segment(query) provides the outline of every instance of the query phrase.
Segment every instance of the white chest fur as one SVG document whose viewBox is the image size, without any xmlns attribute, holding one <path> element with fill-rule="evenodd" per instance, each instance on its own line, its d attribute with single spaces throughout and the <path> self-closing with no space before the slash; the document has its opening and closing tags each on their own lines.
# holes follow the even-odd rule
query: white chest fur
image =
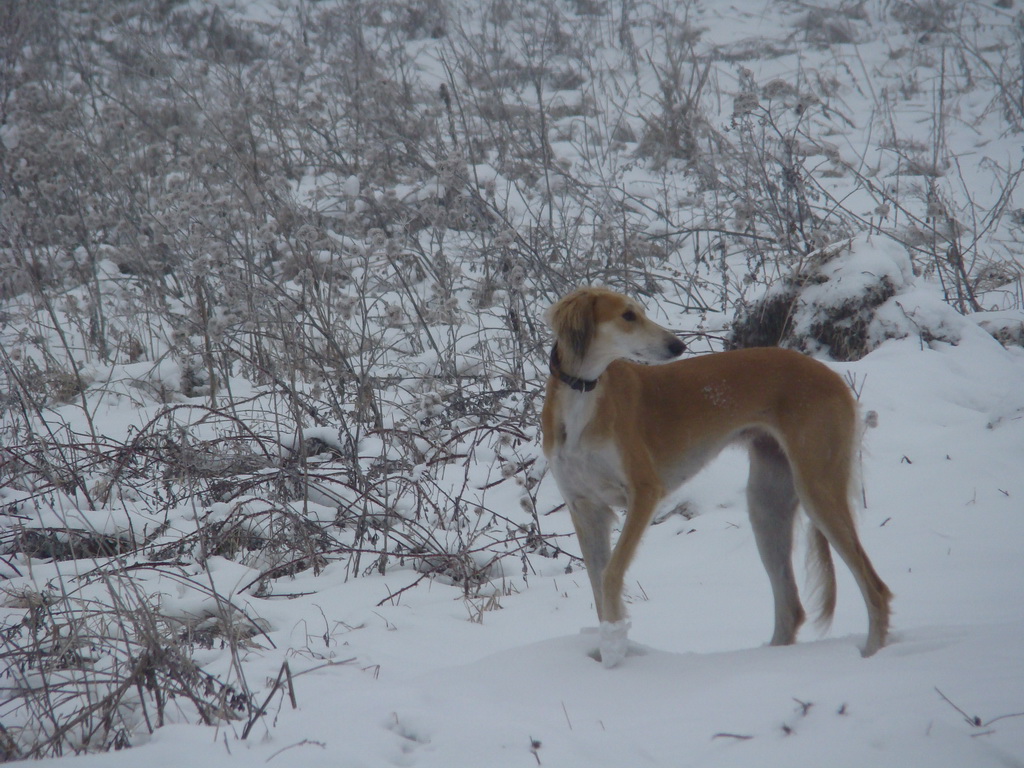
<svg viewBox="0 0 1024 768">
<path fill-rule="evenodd" d="M 582 498 L 610 506 L 622 507 L 627 504 L 626 479 L 618 449 L 612 441 L 605 439 L 599 440 L 587 431 L 596 410 L 596 397 L 591 393 L 563 392 L 561 416 L 561 427 L 564 431 L 564 439 L 549 459 L 551 469 L 563 495 L 568 500 Z"/>
</svg>

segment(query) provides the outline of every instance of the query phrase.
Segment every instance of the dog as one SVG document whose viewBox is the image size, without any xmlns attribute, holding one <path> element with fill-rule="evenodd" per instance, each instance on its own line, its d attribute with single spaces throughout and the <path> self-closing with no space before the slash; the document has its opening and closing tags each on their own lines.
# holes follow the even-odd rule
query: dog
<svg viewBox="0 0 1024 768">
<path fill-rule="evenodd" d="M 812 523 L 808 560 L 820 583 L 820 623 L 827 625 L 835 610 L 836 588 L 831 546 L 851 570 L 867 607 L 869 628 L 863 656 L 872 655 L 887 642 L 892 593 L 875 571 L 858 538 L 849 500 L 860 427 L 856 403 L 845 381 L 824 364 L 795 351 L 779 348 L 747 348 L 676 360 L 686 347 L 674 334 L 648 319 L 639 303 L 611 290 L 587 286 L 566 296 L 549 309 L 545 317 L 555 336 L 542 415 L 543 448 L 551 471 L 568 506 L 591 583 L 599 622 L 601 662 L 611 668 L 622 661 L 628 649 L 628 629 L 622 596 L 624 577 L 660 501 L 701 469 L 727 445 L 742 440 L 749 448 L 748 508 L 758 550 L 769 577 L 775 603 L 773 645 L 792 644 L 805 617 L 792 566 L 793 531 L 797 507 L 801 505 Z M 617 543 L 611 548 L 614 507 L 627 509 Z"/>
</svg>

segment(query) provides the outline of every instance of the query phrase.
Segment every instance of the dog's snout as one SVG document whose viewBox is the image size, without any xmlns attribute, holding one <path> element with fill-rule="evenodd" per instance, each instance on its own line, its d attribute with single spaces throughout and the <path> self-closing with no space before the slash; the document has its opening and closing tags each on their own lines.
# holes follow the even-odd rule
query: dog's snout
<svg viewBox="0 0 1024 768">
<path fill-rule="evenodd" d="M 682 354 L 686 347 L 684 343 L 679 339 L 674 337 L 667 343 L 667 349 L 672 357 L 676 357 Z"/>
</svg>

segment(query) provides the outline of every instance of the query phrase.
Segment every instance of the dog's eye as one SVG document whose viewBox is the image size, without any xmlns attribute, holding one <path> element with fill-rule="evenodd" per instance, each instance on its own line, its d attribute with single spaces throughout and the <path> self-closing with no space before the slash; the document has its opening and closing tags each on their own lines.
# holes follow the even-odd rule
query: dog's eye
<svg viewBox="0 0 1024 768">
<path fill-rule="evenodd" d="M 622 318 L 628 322 L 633 322 L 637 320 L 637 314 L 631 310 L 627 310 L 622 314 Z"/>
</svg>

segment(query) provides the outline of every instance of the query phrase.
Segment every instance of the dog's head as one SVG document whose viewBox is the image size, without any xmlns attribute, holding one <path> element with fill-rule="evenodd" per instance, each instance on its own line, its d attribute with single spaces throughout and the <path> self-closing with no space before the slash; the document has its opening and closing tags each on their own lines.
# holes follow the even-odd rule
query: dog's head
<svg viewBox="0 0 1024 768">
<path fill-rule="evenodd" d="M 624 357 L 644 362 L 662 362 L 679 356 L 685 349 L 684 343 L 669 331 L 648 319 L 642 307 L 627 296 L 603 288 L 585 287 L 568 294 L 547 311 L 546 320 L 555 334 L 563 365 L 577 372 L 582 371 L 597 375 L 613 360 Z"/>
</svg>

